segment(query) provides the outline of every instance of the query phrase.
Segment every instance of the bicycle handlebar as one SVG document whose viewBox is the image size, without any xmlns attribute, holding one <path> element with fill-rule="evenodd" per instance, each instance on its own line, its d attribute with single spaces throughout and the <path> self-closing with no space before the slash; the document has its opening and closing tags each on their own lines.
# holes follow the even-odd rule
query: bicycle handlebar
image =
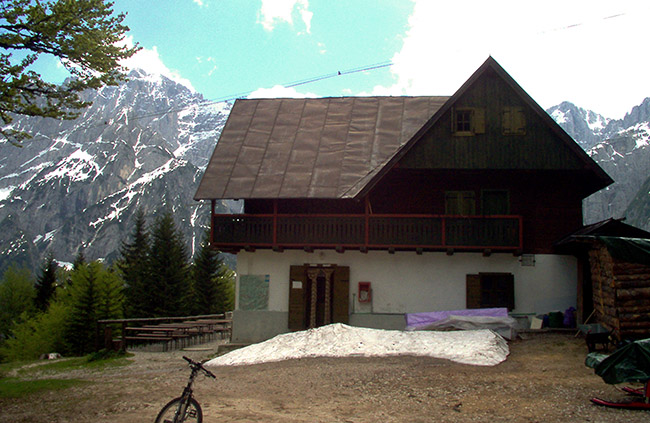
<svg viewBox="0 0 650 423">
<path fill-rule="evenodd" d="M 192 366 L 194 366 L 199 369 L 203 371 L 206 375 L 216 379 L 216 377 L 214 374 L 204 367 L 203 368 L 203 363 L 195 361 L 185 356 L 183 356 L 183 360 L 184 359 Z"/>
</svg>

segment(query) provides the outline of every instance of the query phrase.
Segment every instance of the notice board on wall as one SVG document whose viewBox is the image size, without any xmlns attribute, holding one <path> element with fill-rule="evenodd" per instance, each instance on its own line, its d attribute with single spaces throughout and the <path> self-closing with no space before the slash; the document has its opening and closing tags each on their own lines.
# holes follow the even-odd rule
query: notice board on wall
<svg viewBox="0 0 650 423">
<path fill-rule="evenodd" d="M 268 310 L 270 275 L 240 275 L 239 288 L 239 309 L 252 311 L 259 310 Z"/>
</svg>

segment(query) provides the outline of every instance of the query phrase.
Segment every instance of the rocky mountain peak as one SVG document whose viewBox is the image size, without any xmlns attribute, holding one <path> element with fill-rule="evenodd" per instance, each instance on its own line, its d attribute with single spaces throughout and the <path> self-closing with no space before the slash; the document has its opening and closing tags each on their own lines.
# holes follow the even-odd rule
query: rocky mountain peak
<svg viewBox="0 0 650 423">
<path fill-rule="evenodd" d="M 5 246 L 0 253 L 0 270 L 10 262 L 19 262 L 35 270 L 46 251 L 51 251 L 58 260 L 71 261 L 82 248 L 87 259 L 116 257 L 121 240 L 129 234 L 133 213 L 141 206 L 151 220 L 155 213 L 171 207 L 188 243 L 188 250 L 193 252 L 208 225 L 209 211 L 192 199 L 198 179 L 212 151 L 229 112 L 231 104 L 207 102 L 202 96 L 163 76 L 148 74 L 141 70 L 132 70 L 123 84 L 82 93 L 82 99 L 93 102 L 77 119 L 70 121 L 21 117 L 12 124 L 32 134 L 33 138 L 25 142 L 22 149 L 0 141 L 0 229 L 0 245 Z"/>
</svg>

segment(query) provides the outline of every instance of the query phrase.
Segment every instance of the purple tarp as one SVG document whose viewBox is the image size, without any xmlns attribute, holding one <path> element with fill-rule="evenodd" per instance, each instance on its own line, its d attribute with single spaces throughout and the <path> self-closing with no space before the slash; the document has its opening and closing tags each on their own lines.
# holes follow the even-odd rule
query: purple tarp
<svg viewBox="0 0 650 423">
<path fill-rule="evenodd" d="M 413 313 L 406 314 L 406 329 L 409 330 L 428 325 L 434 322 L 442 320 L 452 316 L 481 316 L 504 317 L 508 317 L 508 312 L 507 308 L 483 308 L 481 309 L 472 309 L 456 310 L 431 312 Z"/>
</svg>

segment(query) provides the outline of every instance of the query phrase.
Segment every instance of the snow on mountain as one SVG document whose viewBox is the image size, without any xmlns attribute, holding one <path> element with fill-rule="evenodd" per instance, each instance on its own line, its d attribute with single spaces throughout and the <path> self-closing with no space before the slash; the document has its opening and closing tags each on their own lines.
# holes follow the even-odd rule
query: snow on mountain
<svg viewBox="0 0 650 423">
<path fill-rule="evenodd" d="M 88 259 L 116 257 L 121 241 L 125 240 L 132 230 L 133 213 L 142 206 L 151 224 L 155 214 L 172 209 L 177 224 L 188 242 L 188 251 L 194 251 L 209 223 L 209 205 L 193 201 L 193 194 L 231 108 L 231 104 L 207 102 L 202 96 L 163 76 L 151 76 L 140 70 L 132 70 L 126 83 L 83 93 L 83 99 L 92 103 L 76 120 L 66 121 L 38 118 L 18 118 L 12 126 L 27 131 L 34 136 L 20 148 L 0 140 L 0 271 L 13 261 L 35 269 L 46 251 L 51 251 L 57 260 L 71 262 L 81 249 Z"/>
<path fill-rule="evenodd" d="M 614 179 L 615 183 L 585 199 L 583 206 L 585 223 L 593 223 L 610 217 L 619 218 L 627 218 L 625 222 L 650 231 L 650 140 L 650 98 L 646 98 L 640 105 L 634 107 L 623 119 L 617 120 L 607 119 L 596 113 L 578 107 L 568 102 L 564 102 L 547 110 L 550 116 L 587 151 L 590 156 Z"/>
</svg>

